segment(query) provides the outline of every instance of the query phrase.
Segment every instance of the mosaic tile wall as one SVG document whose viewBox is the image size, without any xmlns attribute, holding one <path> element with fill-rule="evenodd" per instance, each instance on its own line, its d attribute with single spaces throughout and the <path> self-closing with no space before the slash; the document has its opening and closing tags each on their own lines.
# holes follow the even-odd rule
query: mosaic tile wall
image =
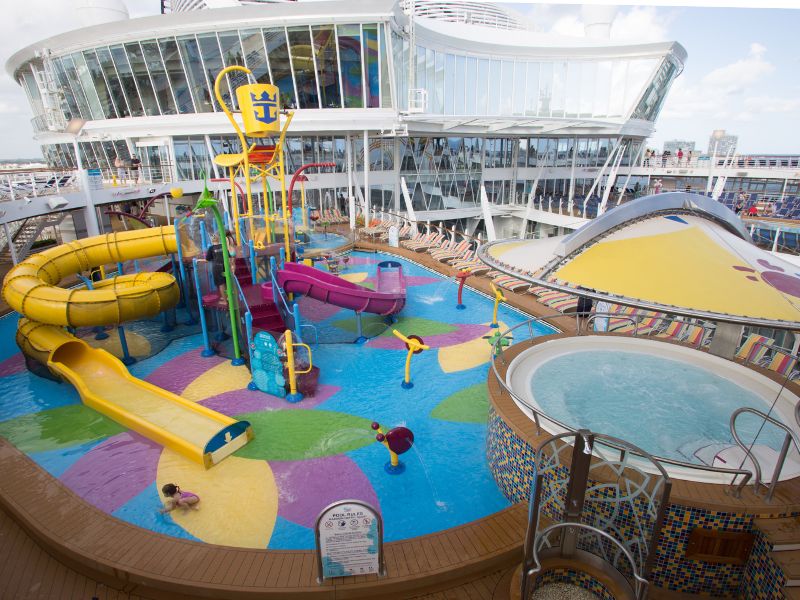
<svg viewBox="0 0 800 600">
<path fill-rule="evenodd" d="M 764 587 L 765 591 L 749 597 L 759 600 L 783 598 L 771 594 L 768 587 L 774 578 L 774 563 L 766 557 L 766 551 L 762 548 L 754 552 L 753 559 L 747 564 L 747 573 L 744 566 L 711 563 L 685 560 L 684 555 L 689 533 L 697 527 L 730 531 L 751 531 L 753 527 L 753 515 L 719 512 L 670 504 L 667 511 L 656 559 L 651 576 L 651 583 L 662 588 L 689 593 L 702 593 L 735 597 L 739 591 Z M 515 502 L 527 502 L 534 473 L 534 448 L 518 436 L 497 414 L 490 405 L 487 442 L 487 458 L 497 484 L 508 499 Z"/>
<path fill-rule="evenodd" d="M 555 583 L 564 583 L 576 585 L 593 593 L 602 600 L 615 600 L 615 596 L 601 583 L 586 573 L 576 571 L 569 569 L 554 569 L 543 574 L 538 578 L 534 590 L 544 585 Z"/>
<path fill-rule="evenodd" d="M 786 577 L 770 555 L 772 546 L 762 532 L 756 529 L 756 540 L 751 555 L 744 572 L 739 596 L 744 600 L 784 600 L 784 595 L 782 591 Z"/>
</svg>

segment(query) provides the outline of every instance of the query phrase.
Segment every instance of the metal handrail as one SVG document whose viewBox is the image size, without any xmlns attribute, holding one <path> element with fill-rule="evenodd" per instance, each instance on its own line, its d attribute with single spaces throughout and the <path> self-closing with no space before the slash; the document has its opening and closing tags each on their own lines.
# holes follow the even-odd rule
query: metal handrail
<svg viewBox="0 0 800 600">
<path fill-rule="evenodd" d="M 736 430 L 736 420 L 742 413 L 751 413 L 763 418 L 765 422 L 769 422 L 786 432 L 786 434 L 765 499 L 767 501 L 771 500 L 790 447 L 790 442 L 794 442 L 795 447 L 800 453 L 800 437 L 786 425 L 764 412 L 751 407 L 741 407 L 733 412 L 730 421 L 730 430 L 736 444 L 742 449 L 753 464 L 755 469 L 754 486 L 756 490 L 762 483 L 761 467 L 756 457 L 750 448 L 742 442 Z M 799 407 L 796 407 L 796 414 Z"/>
<path fill-rule="evenodd" d="M 502 360 L 503 364 L 507 364 L 504 357 L 503 340 L 510 347 L 513 337 L 507 338 L 508 334 L 526 325 L 532 333 L 532 322 L 541 323 L 545 319 L 549 318 L 564 317 L 562 313 L 557 314 L 531 319 L 508 329 L 497 338 L 494 351 L 496 359 L 492 361 L 492 370 L 501 390 L 506 392 L 514 400 L 528 409 L 531 413 L 537 428 L 537 434 L 541 434 L 541 419 L 545 419 L 552 424 L 568 432 L 576 433 L 578 430 L 555 419 L 546 414 L 526 400 L 516 394 L 505 382 L 504 378 L 500 376 L 497 367 L 498 359 Z M 742 480 L 734 489 L 734 496 L 738 497 L 745 485 L 749 482 L 753 475 L 751 471 L 744 469 L 737 469 L 711 466 L 683 461 L 657 456 L 652 456 L 655 460 L 672 466 L 710 472 L 725 475 L 733 475 L 730 485 L 734 485 L 737 477 L 741 476 Z M 621 451 L 626 448 L 610 443 L 610 445 Z"/>
<path fill-rule="evenodd" d="M 644 593 L 649 586 L 649 582 L 641 576 L 632 555 L 629 550 L 616 539 L 604 531 L 590 525 L 574 522 L 568 522 L 564 523 L 558 523 L 545 528 L 541 533 L 536 536 L 539 543 L 534 543 L 533 548 L 533 559 L 535 566 L 528 570 L 524 576 L 528 579 L 538 572 L 542 570 L 542 565 L 539 559 L 539 546 L 547 537 L 551 532 L 560 529 L 567 529 L 571 528 L 587 530 L 604 539 L 621 551 L 629 563 L 632 575 L 636 583 L 634 592 L 637 599 L 646 597 Z"/>
</svg>

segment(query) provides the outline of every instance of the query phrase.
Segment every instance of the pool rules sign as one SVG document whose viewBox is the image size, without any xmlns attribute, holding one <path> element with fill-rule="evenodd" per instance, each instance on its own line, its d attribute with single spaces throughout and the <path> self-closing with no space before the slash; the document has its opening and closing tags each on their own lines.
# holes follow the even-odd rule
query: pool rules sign
<svg viewBox="0 0 800 600">
<path fill-rule="evenodd" d="M 383 529 L 381 517 L 377 510 L 368 504 L 354 500 L 346 500 L 329 505 L 318 516 L 315 529 L 318 575 L 319 583 L 328 578 L 372 574 L 385 574 L 383 555 Z"/>
</svg>

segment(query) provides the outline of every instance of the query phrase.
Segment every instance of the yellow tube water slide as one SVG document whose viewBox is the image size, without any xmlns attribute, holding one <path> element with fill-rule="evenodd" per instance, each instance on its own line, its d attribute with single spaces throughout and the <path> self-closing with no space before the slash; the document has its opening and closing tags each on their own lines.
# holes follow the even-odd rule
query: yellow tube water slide
<svg viewBox="0 0 800 600">
<path fill-rule="evenodd" d="M 103 350 L 96 349 L 68 333 L 63 327 L 114 325 L 130 320 L 154 316 L 177 305 L 180 290 L 173 275 L 158 272 L 123 275 L 94 283 L 94 290 L 60 288 L 57 284 L 66 277 L 101 265 L 173 253 L 178 250 L 174 227 L 161 227 L 102 235 L 72 242 L 35 254 L 13 268 L 5 278 L 2 292 L 6 303 L 23 316 L 19 323 L 16 340 L 24 354 L 47 366 L 54 373 L 70 381 L 79 392 L 84 403 L 129 428 L 202 464 L 208 468 L 247 443 L 253 434 L 249 423 L 230 418 L 132 376 L 120 360 Z"/>
</svg>

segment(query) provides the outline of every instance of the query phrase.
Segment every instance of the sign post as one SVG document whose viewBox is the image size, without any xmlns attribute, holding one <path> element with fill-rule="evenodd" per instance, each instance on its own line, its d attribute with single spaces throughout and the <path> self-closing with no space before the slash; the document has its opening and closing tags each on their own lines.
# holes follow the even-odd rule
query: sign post
<svg viewBox="0 0 800 600">
<path fill-rule="evenodd" d="M 355 500 L 344 500 L 328 505 L 318 516 L 315 525 L 315 536 L 318 574 L 317 581 L 321 584 L 327 578 L 373 574 L 386 575 L 383 548 L 383 528 L 382 519 L 379 512 L 369 504 Z"/>
</svg>

